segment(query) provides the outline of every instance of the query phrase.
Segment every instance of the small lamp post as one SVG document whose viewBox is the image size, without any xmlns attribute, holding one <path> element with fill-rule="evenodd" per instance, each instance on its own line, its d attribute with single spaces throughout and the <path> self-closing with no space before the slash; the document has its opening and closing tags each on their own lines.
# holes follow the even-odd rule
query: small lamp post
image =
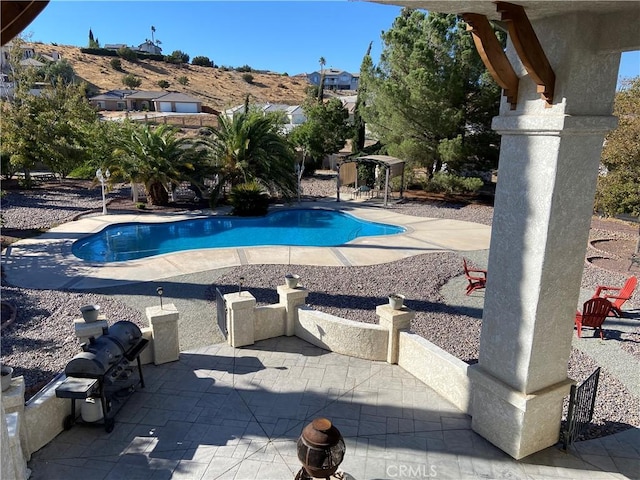
<svg viewBox="0 0 640 480">
<path fill-rule="evenodd" d="M 157 293 L 160 299 L 160 304 L 161 310 L 163 309 L 162 300 L 163 292 L 164 294 L 163 288 L 162 286 L 158 286 L 156 290 Z"/>
<path fill-rule="evenodd" d="M 107 168 L 103 175 L 102 168 L 98 168 L 96 172 L 96 178 L 100 181 L 101 185 L 102 195 L 102 199 L 103 207 L 102 214 L 105 215 L 107 214 L 106 200 L 105 193 L 105 183 L 110 177 L 110 172 Z"/>
</svg>

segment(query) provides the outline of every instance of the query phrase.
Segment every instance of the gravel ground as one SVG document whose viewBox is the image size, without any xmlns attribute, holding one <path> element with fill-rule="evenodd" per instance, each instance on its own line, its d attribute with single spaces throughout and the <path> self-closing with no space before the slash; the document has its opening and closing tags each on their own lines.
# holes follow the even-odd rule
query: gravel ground
<svg viewBox="0 0 640 480">
<path fill-rule="evenodd" d="M 375 306 L 385 302 L 387 293 L 401 290 L 407 297 L 407 305 L 418 312 L 411 329 L 465 361 L 473 363 L 477 360 L 481 320 L 465 315 L 443 303 L 439 288 L 451 278 L 462 273 L 460 256 L 451 252 L 418 256 L 387 264 L 363 267 L 331 267 L 295 266 L 296 271 L 310 292 L 308 303 L 320 310 L 349 319 L 372 323 L 376 321 Z M 142 326 L 143 322 L 138 311 L 112 298 L 91 293 L 63 291 L 39 291 L 2 285 L 2 299 L 18 306 L 16 320 L 2 329 L 2 362 L 14 367 L 17 375 L 25 375 L 29 396 L 58 373 L 79 350 L 73 330 L 73 319 L 78 317 L 80 306 L 91 303 L 100 304 L 113 318 L 132 321 Z M 100 189 L 83 187 L 78 189 L 66 188 L 62 192 L 52 191 L 11 192 L 4 198 L 2 214 L 6 227 L 19 229 L 48 228 L 101 206 Z M 585 438 L 591 438 L 617 432 L 631 425 L 640 426 L 639 402 L 612 374 L 602 371 L 593 423 Z M 263 304 L 276 302 L 275 287 L 291 268 L 279 265 L 238 267 L 218 280 L 216 285 L 224 291 L 235 291 L 240 276 L 244 277 L 244 284 Z M 431 204 L 420 202 L 406 202 L 389 206 L 394 210 L 407 215 L 465 220 L 491 225 L 493 211 L 491 207 L 480 205 Z M 581 287 L 592 289 L 598 284 L 620 285 L 628 275 L 601 269 L 586 263 Z M 596 361 L 574 348 L 569 365 L 569 375 L 580 382 L 597 368 Z M 304 181 L 304 195 L 306 200 L 333 195 L 335 186 L 329 175 L 318 175 L 315 179 Z M 623 350 L 640 359 L 640 328 L 621 337 Z M 612 233 L 605 230 L 592 231 L 592 238 L 626 238 L 632 234 L 626 231 Z M 640 295 L 637 291 L 628 308 L 640 309 Z"/>
</svg>

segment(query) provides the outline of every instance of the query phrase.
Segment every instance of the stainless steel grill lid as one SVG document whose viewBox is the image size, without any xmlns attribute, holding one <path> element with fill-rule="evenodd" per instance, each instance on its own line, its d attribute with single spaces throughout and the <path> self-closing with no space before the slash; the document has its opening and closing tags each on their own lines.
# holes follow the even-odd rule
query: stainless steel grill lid
<svg viewBox="0 0 640 480">
<path fill-rule="evenodd" d="M 105 374 L 108 369 L 122 359 L 124 353 L 121 346 L 107 335 L 104 335 L 90 342 L 86 347 L 84 351 L 76 355 L 65 367 L 65 375 L 82 378 L 96 378 Z"/>
<path fill-rule="evenodd" d="M 139 327 L 130 321 L 119 321 L 108 328 L 108 336 L 120 344 L 124 351 L 127 352 L 137 344 L 142 336 L 142 333 Z"/>
</svg>

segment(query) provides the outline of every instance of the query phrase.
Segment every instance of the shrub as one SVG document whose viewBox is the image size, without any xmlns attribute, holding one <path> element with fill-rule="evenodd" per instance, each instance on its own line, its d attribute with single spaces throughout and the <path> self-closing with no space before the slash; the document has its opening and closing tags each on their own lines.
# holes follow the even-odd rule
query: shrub
<svg viewBox="0 0 640 480">
<path fill-rule="evenodd" d="M 211 61 L 208 57 L 204 56 L 197 56 L 192 59 L 191 64 L 206 67 L 213 67 L 214 65 L 213 61 Z"/>
<path fill-rule="evenodd" d="M 266 214 L 268 210 L 269 201 L 269 197 L 261 185 L 256 182 L 248 182 L 236 186 L 231 189 L 229 196 L 229 201 L 233 208 L 232 214 L 240 216 L 262 216 Z"/>
<path fill-rule="evenodd" d="M 131 49 L 127 47 L 122 47 L 117 50 L 117 55 L 122 58 L 124 59 L 132 62 L 136 62 L 138 59 L 137 53 Z"/>
<path fill-rule="evenodd" d="M 94 55 L 103 56 L 114 56 L 112 57 L 118 56 L 118 53 L 114 50 L 107 49 L 103 48 L 80 48 L 80 52 L 83 53 Z"/>
<path fill-rule="evenodd" d="M 454 194 L 467 193 L 476 193 L 483 185 L 482 179 L 475 177 L 463 177 L 443 172 L 438 172 L 425 185 L 425 190 L 430 192 Z"/>
<path fill-rule="evenodd" d="M 242 76 L 242 79 L 246 82 L 250 84 L 253 84 L 254 80 L 254 78 L 252 74 L 248 73 L 244 73 Z"/>
<path fill-rule="evenodd" d="M 95 178 L 96 172 L 96 167 L 88 163 L 82 165 L 77 167 L 70 172 L 67 177 L 73 179 L 83 179 L 90 180 Z"/>
<path fill-rule="evenodd" d="M 185 85 L 185 86 L 189 84 L 189 79 L 185 76 L 181 76 L 177 78 L 178 83 L 182 84 L 180 85 Z"/>
<path fill-rule="evenodd" d="M 160 88 L 165 89 L 169 87 L 170 85 L 170 83 L 166 80 L 163 79 L 158 81 L 157 84 Z"/>
<path fill-rule="evenodd" d="M 188 63 L 190 58 L 189 55 L 179 50 L 177 50 L 170 53 L 172 54 L 165 57 L 165 61 L 169 63 L 179 64 L 184 63 Z"/>
<path fill-rule="evenodd" d="M 137 209 L 144 209 L 146 208 L 146 204 L 143 202 L 137 202 L 135 205 Z"/>
<path fill-rule="evenodd" d="M 253 70 L 250 66 L 245 64 L 245 65 L 236 68 L 236 71 L 239 72 L 252 72 Z"/>
<path fill-rule="evenodd" d="M 10 163 L 11 156 L 9 153 L 2 151 L 0 154 L 0 170 L 5 178 L 11 178 L 15 172 L 15 167 Z"/>
<path fill-rule="evenodd" d="M 134 75 L 132 74 L 128 74 L 122 77 L 122 84 L 128 87 L 132 88 L 136 88 L 140 86 L 142 82 L 142 80 Z"/>
<path fill-rule="evenodd" d="M 113 69 L 117 71 L 123 71 L 122 68 L 122 66 L 120 58 L 114 58 L 110 60 L 110 64 Z"/>
</svg>

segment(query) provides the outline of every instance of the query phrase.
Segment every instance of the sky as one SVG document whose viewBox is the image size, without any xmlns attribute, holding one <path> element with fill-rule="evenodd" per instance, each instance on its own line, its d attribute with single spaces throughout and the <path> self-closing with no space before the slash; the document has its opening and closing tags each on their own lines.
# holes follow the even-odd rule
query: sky
<svg viewBox="0 0 640 480">
<path fill-rule="evenodd" d="M 102 45 L 109 43 L 120 43 L 137 46 L 152 36 L 151 26 L 155 27 L 154 39 L 160 40 L 164 55 L 179 50 L 192 57 L 205 56 L 219 66 L 237 67 L 247 65 L 257 70 L 267 70 L 292 75 L 320 70 L 319 60 L 322 56 L 326 61 L 325 69 L 330 67 L 355 73 L 359 71 L 361 62 L 370 42 L 372 42 L 372 60 L 377 63 L 382 49 L 381 32 L 389 29 L 400 11 L 400 7 L 361 1 L 336 0 L 324 1 L 299 0 L 277 1 L 212 1 L 107 1 L 51 0 L 49 6 L 22 32 L 32 37 L 28 40 L 82 47 L 88 46 L 89 28 Z M 619 79 L 640 76 L 640 50 L 622 55 Z"/>
</svg>

